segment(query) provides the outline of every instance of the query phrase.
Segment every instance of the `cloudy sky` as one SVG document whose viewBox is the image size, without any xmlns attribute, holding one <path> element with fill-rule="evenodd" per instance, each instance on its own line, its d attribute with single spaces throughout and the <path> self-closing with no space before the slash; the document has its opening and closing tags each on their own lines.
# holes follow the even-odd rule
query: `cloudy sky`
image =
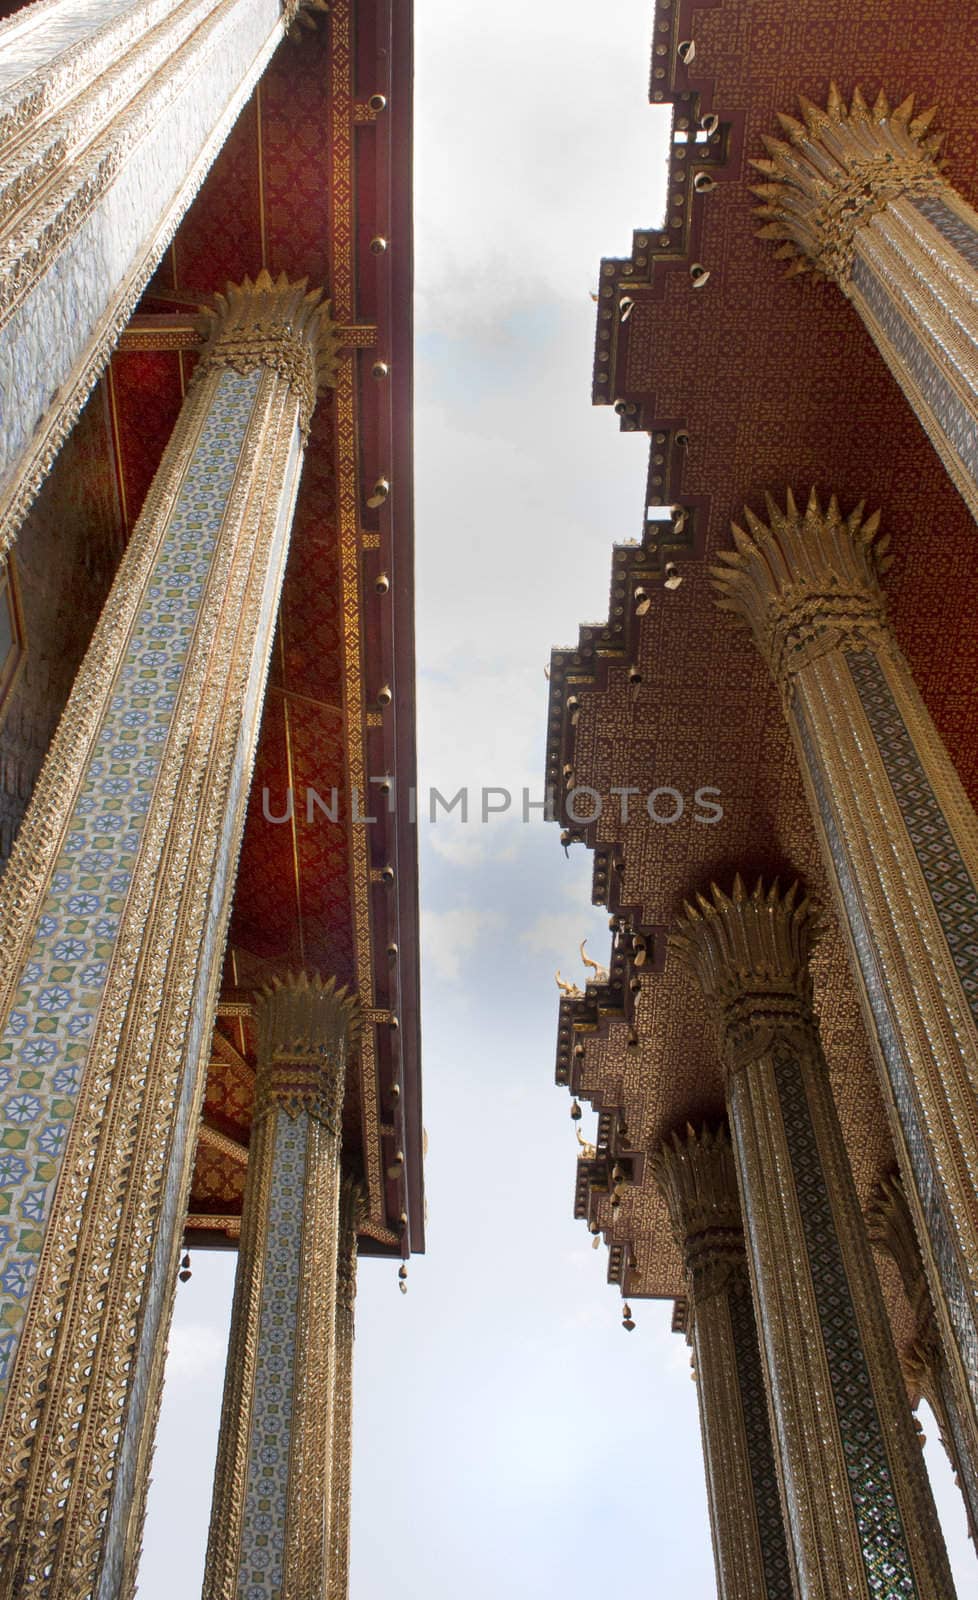
<svg viewBox="0 0 978 1600">
<path fill-rule="evenodd" d="M 555 827 L 504 818 L 463 828 L 443 821 L 423 832 L 424 1115 L 430 1137 L 428 1255 L 411 1262 L 408 1296 L 398 1294 L 394 1263 L 364 1262 L 358 1303 L 352 1600 L 430 1599 L 588 1600 L 611 1582 L 636 1592 L 712 1600 L 715 1594 L 695 1398 L 684 1341 L 669 1332 L 670 1306 L 636 1303 L 636 1332 L 622 1331 L 619 1295 L 605 1284 L 606 1256 L 572 1218 L 576 1143 L 566 1093 L 553 1087 L 557 965 L 569 971 L 585 934 L 596 957 L 607 951 L 607 919 L 590 908 L 590 859 L 581 850 L 564 859 Z M 647 440 L 619 434 L 616 417 L 589 404 L 598 259 L 629 252 L 631 229 L 656 224 L 662 211 L 668 115 L 646 104 L 652 0 L 500 0 L 478 7 L 455 0 L 417 0 L 417 473 L 419 740 L 422 783 L 452 794 L 460 785 L 542 789 L 548 651 L 575 640 L 578 623 L 605 617 L 612 542 L 641 532 Z M 196 1253 L 193 1279 L 179 1291 L 139 1600 L 199 1594 L 234 1258 Z M 940 1476 L 940 1501 L 964 1596 L 974 1581 L 962 1514 L 939 1449 L 927 1451 Z"/>
</svg>

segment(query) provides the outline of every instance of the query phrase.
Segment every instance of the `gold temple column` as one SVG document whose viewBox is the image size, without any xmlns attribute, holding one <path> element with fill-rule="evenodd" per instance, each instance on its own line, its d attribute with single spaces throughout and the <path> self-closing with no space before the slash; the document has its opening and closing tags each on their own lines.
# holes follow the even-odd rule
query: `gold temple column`
<svg viewBox="0 0 978 1600">
<path fill-rule="evenodd" d="M 721 605 L 747 620 L 781 692 L 861 996 L 903 1181 L 921 1248 L 958 1417 L 971 1441 L 968 1458 L 978 1460 L 978 1144 L 975 1113 L 978 1079 L 978 822 L 887 622 L 878 575 L 887 569 L 886 538 L 876 540 L 878 517 L 842 516 L 834 499 L 824 512 L 814 492 L 803 515 L 789 493 L 786 512 L 768 498 L 766 522 L 747 511 L 748 534 L 734 529 L 736 551 L 720 553 L 724 566 L 713 571 Z"/>
<path fill-rule="evenodd" d="M 726 1128 L 692 1130 L 666 1141 L 653 1158 L 653 1170 L 666 1201 L 688 1281 L 691 1328 L 719 1600 L 793 1600 L 792 1571 L 785 1534 L 753 1306 L 734 1159 Z"/>
<path fill-rule="evenodd" d="M 872 1600 L 882 1594 L 940 1600 L 954 1595 L 951 1576 L 913 1419 L 843 1141 L 814 1016 L 808 957 L 813 932 L 810 905 L 793 888 L 782 898 L 776 886 L 747 895 L 738 877 L 730 898 L 717 888 L 686 910 L 671 947 L 694 970 L 719 1027 L 727 1076 L 727 1102 L 785 1512 L 799 1595 L 806 1600 Z"/>
<path fill-rule="evenodd" d="M 0 888 L 0 1080 L 5 1131 L 0 1156 L 0 1597 L 115 1600 L 128 1581 L 148 1460 L 147 1431 L 155 1413 L 232 889 L 305 436 L 318 384 L 332 375 L 332 330 L 316 292 L 262 275 L 256 285 L 229 288 L 48 756 Z"/>
<path fill-rule="evenodd" d="M 825 111 L 802 98 L 802 121 L 782 115 L 783 139 L 766 138 L 769 159 L 753 162 L 767 180 L 754 191 L 761 197 L 762 237 L 780 241 L 779 256 L 791 259 L 790 272 L 813 270 L 834 280 L 855 307 L 974 515 L 978 518 L 978 215 L 944 178 L 938 154 L 943 140 L 929 132 L 933 110 L 914 117 L 912 97 L 892 110 L 882 92 L 870 110 L 857 89 L 849 109 L 833 85 Z"/>
<path fill-rule="evenodd" d="M 908 1381 L 928 1402 L 939 1427 L 942 1442 L 964 1499 L 970 1537 L 978 1544 L 978 1467 L 972 1454 L 973 1444 L 966 1421 L 962 1424 L 955 1391 L 949 1380 L 947 1365 L 936 1329 L 933 1307 L 909 1208 L 899 1175 L 894 1172 L 877 1185 L 867 1210 L 867 1225 L 871 1241 L 896 1264 L 914 1319 L 914 1340 L 906 1365 Z"/>
<path fill-rule="evenodd" d="M 0 24 L 0 389 L 4 402 L 0 455 L 0 557 L 10 541 L 170 239 L 295 12 L 294 0 L 184 0 L 37 0 Z"/>
<path fill-rule="evenodd" d="M 355 1001 L 332 981 L 299 974 L 265 992 L 260 1003 L 258 1074 L 204 1588 L 205 1600 L 324 1600 L 332 1555 L 332 1429 L 339 1256 L 341 1122 L 348 1042 Z"/>
<path fill-rule="evenodd" d="M 326 1600 L 347 1600 L 349 1588 L 349 1564 L 353 1397 L 353 1369 L 358 1250 L 358 1229 L 366 1214 L 365 1196 L 361 1185 L 353 1179 L 343 1178 L 340 1210 L 332 1397 L 330 1511 L 328 1566 Z"/>
</svg>

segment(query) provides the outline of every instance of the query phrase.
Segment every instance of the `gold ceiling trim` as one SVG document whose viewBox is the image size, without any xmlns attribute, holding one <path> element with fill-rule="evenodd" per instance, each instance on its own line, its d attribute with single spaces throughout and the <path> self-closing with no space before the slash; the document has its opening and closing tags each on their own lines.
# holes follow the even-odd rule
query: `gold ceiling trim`
<svg viewBox="0 0 978 1600">
<path fill-rule="evenodd" d="M 223 1063 L 237 1067 L 250 1077 L 254 1077 L 254 1070 L 244 1054 L 219 1031 L 215 1030 L 212 1040 L 212 1055 Z M 255 1008 L 251 1002 L 226 1001 L 221 999 L 218 1004 L 217 1016 L 252 1016 Z"/>
<path fill-rule="evenodd" d="M 232 1239 L 239 1239 L 241 1231 L 241 1216 L 232 1214 L 188 1213 L 185 1223 L 185 1232 L 220 1232 Z"/>
<path fill-rule="evenodd" d="M 138 314 L 123 331 L 115 348 L 122 353 L 162 353 L 185 350 L 198 351 L 203 348 L 206 336 L 196 316 L 177 317 L 165 313 L 158 316 L 151 314 Z M 377 327 L 373 324 L 350 323 L 333 327 L 336 346 L 339 350 L 368 349 L 377 345 Z"/>
<path fill-rule="evenodd" d="M 344 679 L 347 703 L 347 761 L 350 792 L 366 793 L 365 714 L 360 639 L 362 602 L 357 531 L 358 487 L 354 371 L 352 358 L 342 359 L 336 393 L 337 465 L 343 616 Z M 364 1161 L 370 1218 L 382 1222 L 385 1215 L 378 1107 L 376 1024 L 368 1021 L 361 1034 L 361 1099 L 364 1135 Z M 370 867 L 366 829 L 351 825 L 350 844 L 352 871 L 356 983 L 365 1017 L 375 1010 L 370 913 Z"/>
<path fill-rule="evenodd" d="M 357 444 L 355 358 L 348 353 L 340 358 L 336 389 L 336 463 L 343 622 L 344 683 L 347 712 L 347 774 L 350 791 L 366 792 L 365 711 L 361 653 L 362 594 L 360 581 L 358 448 Z M 336 0 L 331 9 L 331 167 L 333 202 L 333 253 L 331 283 L 335 316 L 343 325 L 351 324 L 355 309 L 355 280 L 353 24 L 351 0 Z M 364 1163 L 369 1219 L 364 1230 L 379 1238 L 376 1228 L 384 1229 L 385 1242 L 397 1242 L 387 1231 L 380 1129 L 379 1125 L 376 1023 L 364 1025 L 360 1042 L 361 1095 Z M 350 829 L 356 986 L 365 1016 L 375 1009 L 370 914 L 370 868 L 366 829 L 354 826 Z"/>
<path fill-rule="evenodd" d="M 248 1159 L 248 1147 L 239 1141 L 230 1137 L 217 1128 L 206 1117 L 200 1124 L 198 1139 L 200 1143 L 206 1143 L 209 1147 L 238 1165 L 246 1166 Z"/>
</svg>

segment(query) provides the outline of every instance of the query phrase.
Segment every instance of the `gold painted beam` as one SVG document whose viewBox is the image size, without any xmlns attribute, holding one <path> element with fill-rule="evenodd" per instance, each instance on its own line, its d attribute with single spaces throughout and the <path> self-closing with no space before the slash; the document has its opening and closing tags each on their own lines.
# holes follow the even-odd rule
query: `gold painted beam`
<svg viewBox="0 0 978 1600">
<path fill-rule="evenodd" d="M 230 1137 L 216 1127 L 205 1117 L 201 1123 L 198 1137 L 200 1141 L 239 1165 L 247 1165 L 249 1152 L 248 1146 Z"/>
<path fill-rule="evenodd" d="M 120 352 L 164 352 L 176 350 L 198 351 L 203 348 L 207 337 L 206 320 L 199 316 L 163 313 L 139 313 L 134 315 L 120 336 L 117 347 Z M 344 326 L 334 325 L 337 349 L 373 348 L 377 343 L 377 328 L 369 324 L 353 324 Z M 205 306 L 212 297 L 202 297 L 201 305 Z"/>
</svg>

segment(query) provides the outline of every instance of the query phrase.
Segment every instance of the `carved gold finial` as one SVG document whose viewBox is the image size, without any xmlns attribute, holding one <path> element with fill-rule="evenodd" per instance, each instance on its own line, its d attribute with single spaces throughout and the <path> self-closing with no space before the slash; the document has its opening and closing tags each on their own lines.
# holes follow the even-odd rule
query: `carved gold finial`
<svg viewBox="0 0 978 1600">
<path fill-rule="evenodd" d="M 899 195 L 931 192 L 943 183 L 939 154 L 944 136 L 928 133 L 934 108 L 914 117 L 912 95 L 892 110 L 882 90 L 870 110 L 857 86 L 849 109 L 833 83 L 825 110 L 800 96 L 802 121 L 780 113 L 778 117 L 785 139 L 763 138 L 769 157 L 751 162 L 767 181 L 752 188 L 763 203 L 755 211 L 765 221 L 757 236 L 779 242 L 776 257 L 790 261 L 789 275 L 810 271 L 835 279 L 845 289 L 850 275 L 855 232 Z"/>
<path fill-rule="evenodd" d="M 293 385 L 300 398 L 300 425 L 306 434 L 319 391 L 336 383 L 339 348 L 328 302 L 321 302 L 322 290 L 307 291 L 307 279 L 292 281 L 283 273 L 275 280 L 264 268 L 253 282 L 247 275 L 240 284 L 228 283 L 225 294 L 216 296 L 216 309 L 207 313 L 210 323 L 209 338 L 196 369 L 202 373 L 217 367 L 229 367 L 244 375 L 262 366 L 271 368 Z"/>
<path fill-rule="evenodd" d="M 583 965 L 593 973 L 593 977 L 587 981 L 605 985 L 609 980 L 609 972 L 607 968 L 601 965 L 585 953 L 587 940 L 583 939 L 580 944 L 580 954 Z"/>
<path fill-rule="evenodd" d="M 683 1258 L 695 1304 L 724 1286 L 732 1270 L 746 1267 L 741 1209 L 733 1153 L 726 1125 L 696 1129 L 689 1123 L 682 1132 L 673 1132 L 652 1156 L 652 1172 L 668 1207 L 673 1234 Z"/>
<path fill-rule="evenodd" d="M 594 1161 L 597 1156 L 596 1146 L 584 1138 L 579 1127 L 576 1127 L 576 1132 L 577 1140 L 582 1153 L 578 1158 L 579 1161 Z"/>
<path fill-rule="evenodd" d="M 880 580 L 893 560 L 888 554 L 889 534 L 878 539 L 879 512 L 864 518 L 862 503 L 844 518 L 834 495 L 824 509 L 814 488 L 802 514 L 789 488 L 784 512 L 770 495 L 766 495 L 767 522 L 745 507 L 746 531 L 733 524 L 734 549 L 718 551 L 720 565 L 710 569 L 719 607 L 746 620 L 782 691 L 790 698 L 793 675 L 810 661 L 834 648 L 873 649 L 889 637 Z"/>
<path fill-rule="evenodd" d="M 284 1108 L 291 1117 L 304 1110 L 335 1129 L 339 1126 L 348 1046 L 354 1039 L 358 1024 L 357 998 L 331 978 L 327 980 L 303 971 L 275 980 L 258 994 L 257 1007 L 259 1065 L 255 1118 L 274 1108 Z"/>
<path fill-rule="evenodd" d="M 760 878 L 750 894 L 738 873 L 729 896 L 712 883 L 709 896 L 697 894 L 695 906 L 686 902 L 682 919 L 669 939 L 669 949 L 696 974 L 705 997 L 715 1009 L 729 1066 L 735 1070 L 757 1059 L 771 1047 L 776 1035 L 803 1034 L 807 1045 L 815 1028 L 808 957 L 818 930 L 813 904 L 796 881 L 783 895 L 776 880 L 767 887 Z"/>
</svg>

